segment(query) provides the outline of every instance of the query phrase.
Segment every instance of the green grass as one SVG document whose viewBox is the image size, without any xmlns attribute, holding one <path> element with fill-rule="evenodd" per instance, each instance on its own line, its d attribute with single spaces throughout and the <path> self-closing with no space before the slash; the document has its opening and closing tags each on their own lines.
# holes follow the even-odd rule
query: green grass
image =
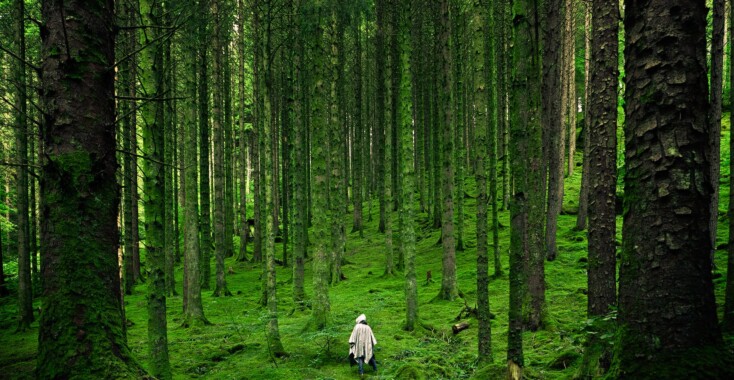
<svg viewBox="0 0 734 380">
<path fill-rule="evenodd" d="M 279 325 L 283 344 L 290 356 L 273 360 L 266 346 L 266 312 L 258 303 L 262 292 L 261 265 L 227 260 L 225 266 L 235 272 L 226 278 L 234 296 L 214 298 L 209 290 L 203 292 L 204 312 L 213 325 L 186 329 L 181 327 L 182 296 L 168 297 L 169 349 L 174 378 L 245 379 L 345 379 L 357 377 L 357 370 L 347 365 L 348 339 L 355 318 L 361 313 L 365 313 L 378 341 L 376 353 L 380 379 L 407 378 L 446 379 L 475 378 L 500 378 L 503 374 L 506 350 L 508 301 L 507 252 L 509 245 L 508 211 L 500 213 L 500 241 L 505 276 L 490 281 L 490 305 L 496 317 L 492 322 L 493 367 L 476 371 L 477 321 L 469 317 L 470 328 L 455 336 L 450 329 L 465 302 L 431 302 L 439 292 L 441 272 L 441 248 L 437 243 L 441 231 L 430 228 L 426 213 L 417 216 L 417 270 L 420 320 L 425 327 L 413 332 L 405 332 L 404 276 L 384 277 L 384 236 L 377 232 L 378 206 L 373 202 L 371 222 L 365 209 L 366 230 L 363 239 L 356 234 L 348 234 L 345 271 L 346 280 L 330 288 L 332 326 L 322 332 L 305 331 L 310 311 L 297 311 L 291 299 L 292 273 L 289 268 L 278 268 Z M 572 377 L 580 360 L 573 360 L 582 353 L 586 324 L 586 270 L 581 258 L 586 256 L 586 232 L 574 231 L 581 167 L 565 181 L 564 213 L 559 217 L 558 240 L 559 258 L 546 264 L 547 298 L 550 327 L 541 331 L 524 333 L 526 377 L 532 379 L 567 379 Z M 36 321 L 29 332 L 15 334 L 16 298 L 0 299 L 0 378 L 32 378 L 35 362 L 38 326 Z M 476 301 L 475 200 L 467 197 L 465 211 L 465 251 L 457 253 L 457 280 L 468 304 L 473 307 Z M 129 345 L 133 353 L 144 366 L 147 355 L 145 285 L 139 285 L 133 295 L 125 298 L 127 318 L 134 324 L 128 328 Z M 719 245 L 728 237 L 726 214 L 728 202 L 729 125 L 726 117 L 722 145 L 722 180 L 719 235 Z M 723 304 L 725 272 L 715 281 L 717 302 Z M 725 269 L 726 251 L 719 251 L 717 262 L 720 271 Z M 310 260 L 306 266 L 307 295 L 311 295 Z M 427 271 L 433 274 L 433 284 L 424 284 Z M 467 193 L 475 192 L 473 180 L 467 180 Z M 182 267 L 178 266 L 176 272 L 179 294 Z M 352 215 L 344 215 L 349 231 Z M 621 242 L 621 221 L 618 217 L 618 238 Z M 11 263 L 6 265 L 6 271 L 15 271 Z M 371 369 L 365 368 L 366 375 L 373 376 Z M 283 248 L 277 245 L 278 256 Z"/>
</svg>

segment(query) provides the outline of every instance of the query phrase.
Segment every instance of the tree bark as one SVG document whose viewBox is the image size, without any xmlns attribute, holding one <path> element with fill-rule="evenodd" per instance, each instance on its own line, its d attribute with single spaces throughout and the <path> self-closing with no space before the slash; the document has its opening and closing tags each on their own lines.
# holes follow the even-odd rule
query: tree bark
<svg viewBox="0 0 734 380">
<path fill-rule="evenodd" d="M 35 319 L 33 313 L 33 300 L 31 274 L 31 260 L 29 248 L 29 216 L 27 159 L 28 155 L 28 136 L 26 75 L 25 60 L 26 51 L 25 38 L 25 3 L 21 0 L 17 0 L 15 4 L 16 30 L 16 40 L 17 54 L 21 60 L 14 61 L 14 79 L 16 88 L 15 105 L 15 126 L 16 156 L 21 163 L 17 168 L 16 192 L 18 268 L 18 309 L 19 313 L 17 331 L 26 331 Z"/>
<path fill-rule="evenodd" d="M 542 100 L 543 136 L 546 159 L 548 164 L 548 189 L 545 236 L 545 257 L 551 262 L 557 257 L 558 251 L 556 243 L 558 216 L 561 211 L 563 192 L 564 151 L 563 147 L 565 135 L 562 122 L 562 99 L 562 72 L 565 68 L 563 64 L 565 61 L 561 51 L 563 46 L 564 54 L 566 48 L 562 41 L 563 31 L 561 27 L 563 10 L 562 6 L 565 0 L 547 0 L 545 4 L 545 15 L 543 35 Z"/>
<path fill-rule="evenodd" d="M 728 217 L 728 231 L 729 229 L 728 246 L 727 271 L 726 289 L 722 327 L 724 331 L 729 332 L 734 331 L 734 218 Z M 734 7 L 730 6 L 728 15 L 729 19 L 729 32 L 730 40 L 734 33 Z M 729 215 L 734 215 L 734 192 L 730 191 L 728 211 Z M 730 113 L 729 117 L 730 125 L 734 122 L 734 102 L 730 101 Z M 729 69 L 729 81 L 730 89 L 734 87 L 734 70 Z M 730 152 L 734 151 L 734 137 L 731 133 L 729 142 Z M 734 50 L 730 46 L 729 55 L 729 63 L 734 62 Z M 730 160 L 729 167 L 730 173 L 734 173 L 734 160 Z M 734 188 L 734 176 L 729 176 L 729 184 L 730 188 Z"/>
<path fill-rule="evenodd" d="M 584 87 L 584 95 L 583 110 L 584 114 L 583 141 L 583 146 L 582 181 L 579 196 L 579 205 L 576 224 L 576 230 L 581 231 L 586 229 L 588 208 L 589 178 L 589 163 L 588 156 L 590 148 L 588 136 L 590 132 L 589 113 L 588 109 L 589 105 L 589 96 L 590 88 L 589 84 L 591 53 L 591 48 L 592 8 L 591 2 L 585 5 L 585 64 Z"/>
<path fill-rule="evenodd" d="M 144 371 L 132 357 L 125 338 L 117 250 L 118 241 L 117 216 L 119 189 L 116 181 L 114 77 L 111 67 L 114 61 L 114 34 L 110 26 L 114 21 L 113 1 L 61 2 L 48 0 L 42 2 L 42 20 L 47 32 L 42 34 L 42 100 L 45 107 L 44 160 L 41 179 L 41 240 L 42 250 L 41 270 L 44 279 L 43 308 L 39 329 L 38 362 L 36 375 L 40 378 L 120 378 L 135 379 L 145 376 Z M 65 22 L 71 18 L 78 21 Z"/>
<path fill-rule="evenodd" d="M 199 47 L 198 51 L 199 61 L 199 93 L 198 97 L 199 105 L 199 161 L 200 223 L 200 260 L 202 283 L 202 289 L 210 289 L 211 275 L 211 253 L 213 248 L 212 244 L 210 186 L 210 144 L 209 85 L 208 58 L 207 53 L 211 40 L 208 28 L 210 16 L 210 0 L 199 0 L 198 7 L 198 37 Z"/>
<path fill-rule="evenodd" d="M 725 11 L 724 0 L 713 0 L 713 25 L 711 47 L 711 56 L 710 75 L 711 83 L 709 100 L 710 104 L 708 119 L 709 127 L 709 133 L 710 175 L 712 190 L 709 206 L 709 229 L 711 244 L 711 259 L 713 263 L 717 245 L 716 240 L 718 225 L 719 191 L 721 136 L 722 101 L 723 93 L 723 71 L 724 25 Z"/>
<path fill-rule="evenodd" d="M 717 321 L 711 272 L 709 228 L 710 162 L 706 152 L 710 143 L 706 120 L 708 110 L 706 78 L 706 9 L 704 1 L 654 0 L 645 2 L 627 1 L 624 24 L 628 39 L 625 50 L 626 94 L 625 209 L 619 291 L 619 322 L 622 328 L 615 360 L 619 363 L 620 378 L 646 378 L 659 377 L 663 368 L 681 378 L 698 376 L 699 367 L 685 364 L 689 350 L 696 349 L 698 359 L 707 360 L 716 371 L 707 375 L 716 378 L 731 378 L 733 366 L 713 364 L 727 357 L 718 350 L 722 340 Z"/>
</svg>

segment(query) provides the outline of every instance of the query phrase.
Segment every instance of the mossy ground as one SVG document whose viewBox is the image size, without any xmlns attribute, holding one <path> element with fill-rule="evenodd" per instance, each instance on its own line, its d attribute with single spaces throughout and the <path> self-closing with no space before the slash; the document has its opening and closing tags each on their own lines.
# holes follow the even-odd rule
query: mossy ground
<svg viewBox="0 0 734 380">
<path fill-rule="evenodd" d="M 377 233 L 378 207 L 373 203 L 371 220 L 367 214 L 371 208 L 365 203 L 365 233 L 363 239 L 356 233 L 348 234 L 344 281 L 330 288 L 332 325 L 324 332 L 306 331 L 310 310 L 299 311 L 291 299 L 291 268 L 278 268 L 279 325 L 283 345 L 289 356 L 275 360 L 268 351 L 266 340 L 267 311 L 258 304 L 262 291 L 261 264 L 239 263 L 227 258 L 226 267 L 235 271 L 226 278 L 233 297 L 212 297 L 212 291 L 203 291 L 204 311 L 212 325 L 182 328 L 182 296 L 168 297 L 169 351 L 174 378 L 249 379 L 346 379 L 358 377 L 356 367 L 349 367 L 347 341 L 355 318 L 361 313 L 366 314 L 378 341 L 376 352 L 380 376 L 375 377 L 370 367 L 365 369 L 366 376 L 380 379 L 503 378 L 506 351 L 508 302 L 507 253 L 509 242 L 508 211 L 500 212 L 500 242 L 505 276 L 490 280 L 490 306 L 496 317 L 492 322 L 494 363 L 480 370 L 476 368 L 477 336 L 476 320 L 469 318 L 470 328 L 454 336 L 450 327 L 465 304 L 462 299 L 452 302 L 431 302 L 440 289 L 441 263 L 440 231 L 431 228 L 426 214 L 419 214 L 416 227 L 419 316 L 423 327 L 412 333 L 402 330 L 405 319 L 404 283 L 402 274 L 384 278 L 384 236 Z M 583 259 L 586 255 L 586 231 L 574 231 L 581 170 L 579 166 L 572 176 L 566 179 L 564 212 L 559 219 L 558 239 L 559 257 L 555 262 L 546 262 L 547 298 L 550 325 L 544 330 L 524 333 L 526 377 L 532 379 L 567 379 L 573 376 L 579 364 L 585 338 L 586 316 L 586 268 Z M 38 326 L 36 321 L 28 332 L 14 333 L 17 301 L 12 297 L 0 300 L 0 378 L 31 378 L 35 367 Z M 466 197 L 464 241 L 467 249 L 457 253 L 457 281 L 467 303 L 474 307 L 476 298 L 475 199 Z M 128 328 L 128 340 L 132 352 L 144 366 L 147 355 L 145 285 L 138 285 L 134 294 L 125 299 L 127 318 L 134 324 Z M 725 116 L 722 143 L 722 163 L 719 244 L 725 243 L 728 235 L 726 215 L 729 171 L 728 120 Z M 724 294 L 726 251 L 721 249 L 717 256 L 716 298 L 721 310 Z M 306 267 L 307 295 L 311 295 L 310 260 Z M 467 180 L 466 193 L 474 194 L 473 180 Z M 427 271 L 432 271 L 433 283 L 424 284 Z M 175 271 L 180 292 L 182 266 Z M 5 266 L 6 273 L 15 273 L 14 262 Z M 621 221 L 618 217 L 618 240 L 621 241 Z M 345 215 L 347 226 L 351 225 L 351 216 Z M 283 249 L 279 243 L 277 249 L 279 257 Z"/>
</svg>

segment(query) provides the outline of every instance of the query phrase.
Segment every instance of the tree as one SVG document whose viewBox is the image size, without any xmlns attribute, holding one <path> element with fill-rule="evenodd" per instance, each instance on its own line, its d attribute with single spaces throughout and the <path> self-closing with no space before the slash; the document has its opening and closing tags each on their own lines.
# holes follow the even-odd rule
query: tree
<svg viewBox="0 0 734 380">
<path fill-rule="evenodd" d="M 459 296 L 456 280 L 456 269 L 455 254 L 453 198 L 454 175 L 453 138 L 451 96 L 452 92 L 451 75 L 451 58 L 449 42 L 451 31 L 449 13 L 449 0 L 441 0 L 438 9 L 438 29 L 437 38 L 439 46 L 439 79 L 441 91 L 442 119 L 440 124 L 442 133 L 441 150 L 442 167 L 441 174 L 443 201 L 443 213 L 441 223 L 441 238 L 443 249 L 442 272 L 442 280 L 438 298 L 446 300 L 453 300 Z"/>
<path fill-rule="evenodd" d="M 585 114 L 584 119 L 583 135 L 584 137 L 583 144 L 582 182 L 579 194 L 579 204 L 576 225 L 576 230 L 585 230 L 587 222 L 589 183 L 589 165 L 588 154 L 590 149 L 588 136 L 590 128 L 588 113 L 589 99 L 589 85 L 591 52 L 591 32 L 592 10 L 592 4 L 587 2 L 585 5 L 585 31 L 584 35 L 585 43 L 585 64 L 584 87 L 584 96 L 583 109 Z"/>
<path fill-rule="evenodd" d="M 511 169 L 515 179 L 513 196 L 510 205 L 511 230 L 510 263 L 510 298 L 508 344 L 508 364 L 511 378 L 519 380 L 524 362 L 522 341 L 523 313 L 527 313 L 527 327 L 532 330 L 540 327 L 544 305 L 544 291 L 542 239 L 541 235 L 544 185 L 536 172 L 540 167 L 541 152 L 539 120 L 540 97 L 539 88 L 540 76 L 538 46 L 539 26 L 536 12 L 538 5 L 537 0 L 523 0 L 513 4 L 512 49 L 511 64 L 512 68 L 510 102 L 511 127 L 510 131 L 510 145 Z"/>
<path fill-rule="evenodd" d="M 711 45 L 711 56 L 710 75 L 711 83 L 709 100 L 710 104 L 708 119 L 709 127 L 710 176 L 712 191 L 709 206 L 709 229 L 711 244 L 711 260 L 713 261 L 714 255 L 717 248 L 716 239 L 718 223 L 720 162 L 721 138 L 721 122 L 723 87 L 723 63 L 725 4 L 725 0 L 713 0 L 713 25 Z"/>
<path fill-rule="evenodd" d="M 385 160 L 385 140 L 386 136 L 385 131 L 385 95 L 386 91 L 385 66 L 385 54 L 383 54 L 385 47 L 385 16 L 386 0 L 375 0 L 376 25 L 375 40 L 375 68 L 376 96 L 375 105 L 376 123 L 374 132 L 375 140 L 374 144 L 376 153 L 375 161 L 376 171 L 376 183 L 379 201 L 380 217 L 378 231 L 382 233 L 386 233 L 386 218 L 388 217 L 386 209 L 385 190 L 386 173 Z M 389 263 L 392 259 L 392 250 L 388 250 L 386 260 Z"/>
<path fill-rule="evenodd" d="M 207 324 L 208 322 L 204 315 L 201 294 L 201 277 L 199 229 L 198 190 L 197 166 L 198 160 L 197 145 L 198 135 L 196 115 L 196 75 L 198 67 L 195 57 L 189 55 L 186 64 L 188 74 L 184 83 L 188 95 L 184 114 L 185 130 L 183 156 L 184 154 L 184 184 L 185 188 L 184 211 L 184 262 L 183 319 L 182 326 L 186 327 L 201 324 Z M 187 49 L 196 50 L 197 44 L 196 39 L 188 39 L 183 46 Z M 196 28 L 195 22 L 188 22 L 185 30 L 194 35 Z M 192 0 L 191 5 L 193 10 L 196 0 Z"/>
<path fill-rule="evenodd" d="M 231 292 L 227 288 L 225 275 L 224 261 L 227 245 L 226 241 L 225 220 L 225 166 L 223 154 L 225 149 L 224 144 L 224 131 L 222 110 L 223 80 L 223 57 L 222 32 L 223 16 L 220 12 L 219 0 L 211 0 L 211 13 L 213 20 L 212 45 L 213 66 L 212 70 L 214 86 L 213 85 L 212 129 L 214 149 L 213 175 L 214 187 L 214 230 L 216 265 L 216 280 L 214 296 L 230 296 Z"/>
<path fill-rule="evenodd" d="M 564 147 L 565 133 L 561 121 L 561 74 L 563 69 L 564 57 L 561 56 L 562 38 L 562 5 L 565 0 L 547 0 L 545 4 L 545 16 L 543 32 L 542 93 L 542 117 L 545 154 L 548 165 L 547 171 L 548 189 L 545 240 L 545 256 L 550 261 L 555 260 L 558 253 L 556 242 L 558 216 L 561 210 L 563 197 Z"/>
<path fill-rule="evenodd" d="M 729 228 L 727 270 L 726 289 L 723 320 L 722 327 L 725 331 L 730 332 L 734 331 L 734 218 L 729 218 Z M 730 6 L 729 13 L 729 35 L 732 36 L 734 32 L 734 9 Z M 734 192 L 730 191 L 728 211 L 729 215 L 734 215 Z M 729 69 L 729 80 L 730 88 L 734 88 L 734 70 Z M 730 126 L 734 119 L 734 102 L 730 102 Z M 729 62 L 734 62 L 734 49 L 730 48 L 729 53 Z M 730 152 L 734 150 L 734 136 L 730 135 Z M 734 172 L 734 160 L 730 160 L 729 166 L 730 172 Z M 734 176 L 730 176 L 729 181 L 730 188 L 734 188 Z"/>
<path fill-rule="evenodd" d="M 412 79 L 415 73 L 410 58 L 414 57 L 407 31 L 409 25 L 407 20 L 412 19 L 413 43 L 419 38 L 422 20 L 420 16 L 411 18 L 412 10 L 420 10 L 420 0 L 414 0 L 397 8 L 402 15 L 400 19 L 399 32 L 401 77 L 400 82 L 400 106 L 398 119 L 401 124 L 401 134 L 400 138 L 401 152 L 401 174 L 400 199 L 398 203 L 400 207 L 401 229 L 401 249 L 404 255 L 405 263 L 406 324 L 405 329 L 411 332 L 415 327 L 418 317 L 418 309 L 417 288 L 415 270 L 415 229 L 414 225 L 415 211 L 414 189 L 415 175 L 413 136 L 414 134 L 413 111 L 417 106 L 417 97 L 413 96 Z"/>
<path fill-rule="evenodd" d="M 313 193 L 313 235 L 314 241 L 313 278 L 314 296 L 312 318 L 313 327 L 318 330 L 325 328 L 330 319 L 330 306 L 328 289 L 329 269 L 329 249 L 330 245 L 329 232 L 329 192 L 326 162 L 329 156 L 329 152 L 325 144 L 313 144 L 312 149 Z M 329 118 L 327 110 L 329 94 L 325 81 L 327 74 L 327 57 L 323 57 L 325 50 L 326 32 L 321 24 L 319 13 L 325 6 L 322 0 L 315 2 L 305 10 L 306 35 L 310 36 L 313 55 L 310 60 L 310 73 L 313 77 L 310 90 L 310 98 L 311 123 L 313 123 L 312 137 L 314 141 L 327 141 L 327 134 Z"/>
<path fill-rule="evenodd" d="M 480 0 L 474 0 L 470 28 L 472 35 L 471 55 L 473 64 L 474 84 L 474 118 L 476 122 L 475 135 L 476 147 L 474 151 L 476 185 L 478 190 L 476 227 L 477 239 L 477 317 L 479 326 L 478 331 L 478 355 L 480 363 L 490 363 L 492 359 L 489 293 L 488 268 L 489 263 L 487 237 L 487 204 L 491 202 L 496 211 L 496 199 L 492 198 L 488 199 L 487 188 L 487 171 L 496 169 L 487 164 L 489 145 L 488 139 L 494 139 L 493 135 L 487 136 L 492 121 L 488 116 L 489 107 L 493 106 L 490 100 L 491 96 L 490 80 L 492 71 L 489 66 L 491 47 L 489 41 L 489 25 L 488 4 Z M 493 182 L 490 186 L 496 187 Z M 496 189 L 493 194 L 496 198 Z"/>
<path fill-rule="evenodd" d="M 16 89 L 15 106 L 16 157 L 20 160 L 17 169 L 16 195 L 17 221 L 18 277 L 18 306 L 19 314 L 17 331 L 25 331 L 35 319 L 33 313 L 33 300 L 31 276 L 31 263 L 29 239 L 28 171 L 27 167 L 28 147 L 28 119 L 25 58 L 26 53 L 25 38 L 25 4 L 23 0 L 17 0 L 15 5 L 16 11 L 15 15 L 17 24 L 16 29 L 17 58 L 14 63 L 14 80 Z"/>
<path fill-rule="evenodd" d="M 588 128 L 585 132 L 585 137 L 588 141 L 588 150 L 585 154 L 588 160 L 588 215 L 589 219 L 588 232 L 588 298 L 587 317 L 598 318 L 607 314 L 616 304 L 616 224 L 615 201 L 616 196 L 617 118 L 618 56 L 618 28 L 619 18 L 618 5 L 607 1 L 597 0 L 592 3 L 591 37 L 593 41 L 591 55 L 594 59 L 590 64 L 590 82 L 595 84 L 589 88 Z M 591 367 L 589 374 L 597 373 L 596 368 L 600 366 L 606 370 L 610 363 L 611 347 L 602 340 L 597 339 L 598 330 L 588 336 L 585 356 Z"/>
<path fill-rule="evenodd" d="M 718 349 L 722 340 L 717 321 L 711 272 L 709 228 L 710 162 L 706 152 L 709 142 L 706 120 L 708 108 L 706 70 L 706 7 L 704 1 L 657 0 L 646 2 L 627 2 L 624 19 L 627 41 L 625 49 L 625 102 L 626 106 L 625 207 L 619 287 L 619 322 L 622 329 L 615 359 L 618 364 L 620 378 L 697 377 L 700 367 L 688 360 L 695 351 L 696 361 L 705 360 L 711 370 L 707 377 L 726 378 L 733 376 L 729 357 Z"/>
<path fill-rule="evenodd" d="M 199 153 L 200 157 L 199 161 L 200 223 L 200 237 L 201 241 L 200 248 L 200 260 L 202 283 L 202 289 L 210 289 L 211 266 L 210 262 L 212 248 L 210 186 L 210 132 L 208 68 L 207 53 L 209 49 L 210 39 L 208 28 L 210 16 L 210 0 L 199 0 L 197 23 L 198 23 L 198 31 L 197 36 L 199 44 L 198 49 L 199 75 L 199 92 L 198 96 L 199 106 Z"/>
<path fill-rule="evenodd" d="M 136 379 L 146 375 L 132 357 L 125 338 L 117 249 L 118 240 L 117 217 L 119 190 L 116 182 L 114 75 L 112 70 L 114 59 L 114 30 L 109 27 L 114 21 L 113 1 L 90 1 L 79 3 L 50 0 L 42 2 L 42 19 L 47 32 L 42 34 L 43 55 L 41 99 L 46 106 L 44 142 L 45 164 L 42 168 L 41 197 L 41 234 L 42 252 L 41 269 L 44 279 L 43 312 L 40 320 L 37 377 L 42 378 L 119 378 Z M 65 22 L 70 17 L 79 22 Z"/>
</svg>

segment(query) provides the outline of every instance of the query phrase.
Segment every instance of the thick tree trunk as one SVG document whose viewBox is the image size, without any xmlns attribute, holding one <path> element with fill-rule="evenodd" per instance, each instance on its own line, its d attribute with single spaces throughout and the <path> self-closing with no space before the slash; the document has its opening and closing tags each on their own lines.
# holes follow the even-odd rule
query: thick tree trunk
<svg viewBox="0 0 734 380">
<path fill-rule="evenodd" d="M 305 293 L 305 259 L 308 231 L 307 185 L 309 178 L 306 169 L 306 162 L 309 158 L 309 152 L 306 143 L 306 112 L 305 101 L 307 96 L 307 77 L 304 53 L 304 39 L 302 34 L 304 17 L 302 16 L 305 8 L 302 0 L 296 0 L 295 10 L 297 15 L 296 31 L 294 38 L 294 64 L 295 76 L 294 119 L 294 171 L 294 207 L 293 214 L 294 234 L 293 301 L 300 309 L 304 309 Z"/>
<path fill-rule="evenodd" d="M 362 83 L 363 78 L 362 61 L 362 39 L 361 35 L 362 21 L 362 10 L 360 9 L 353 15 L 356 19 L 352 21 L 352 30 L 355 47 L 355 57 L 353 69 L 354 79 L 354 113 L 353 117 L 354 129 L 352 148 L 353 178 L 352 196 L 353 204 L 353 224 L 352 233 L 359 231 L 360 238 L 364 237 L 363 228 L 363 179 L 364 175 L 363 162 L 363 139 L 364 123 L 362 111 L 363 106 Z"/>
<path fill-rule="evenodd" d="M 390 137 L 386 133 L 385 114 L 386 110 L 385 99 L 386 88 L 385 69 L 386 63 L 384 51 L 385 47 L 385 22 L 386 0 L 375 0 L 376 24 L 375 49 L 376 83 L 376 97 L 375 112 L 376 116 L 375 137 L 375 148 L 376 183 L 379 201 L 379 207 L 380 217 L 378 231 L 382 233 L 386 233 L 386 220 L 388 216 L 386 208 L 385 189 L 385 181 L 389 180 L 386 174 L 385 158 L 386 154 L 386 138 Z M 392 252 L 388 252 L 387 255 L 392 255 Z"/>
<path fill-rule="evenodd" d="M 704 1 L 653 0 L 646 2 L 627 1 L 624 20 L 627 39 L 625 51 L 626 115 L 625 135 L 626 140 L 625 209 L 619 291 L 619 322 L 622 328 L 616 357 L 620 370 L 619 378 L 659 378 L 663 369 L 680 378 L 697 377 L 700 369 L 687 358 L 694 349 L 698 360 L 705 360 L 712 371 L 706 375 L 712 378 L 730 378 L 734 367 L 719 362 L 726 358 L 719 350 L 722 339 L 717 320 L 711 272 L 709 228 L 710 162 L 706 152 L 710 143 L 706 119 L 708 110 L 706 78 L 706 9 Z"/>
<path fill-rule="evenodd" d="M 45 126 L 41 191 L 42 249 L 41 271 L 44 279 L 43 308 L 39 329 L 38 364 L 36 375 L 40 378 L 119 378 L 137 379 L 144 376 L 143 370 L 132 357 L 127 345 L 124 331 L 117 249 L 118 241 L 117 216 L 119 189 L 116 181 L 114 76 L 111 70 L 114 60 L 114 34 L 110 26 L 114 21 L 113 1 L 64 2 L 42 1 L 42 19 L 46 29 L 42 41 L 42 97 L 48 122 Z M 70 18 L 78 22 L 65 22 Z"/>
</svg>

